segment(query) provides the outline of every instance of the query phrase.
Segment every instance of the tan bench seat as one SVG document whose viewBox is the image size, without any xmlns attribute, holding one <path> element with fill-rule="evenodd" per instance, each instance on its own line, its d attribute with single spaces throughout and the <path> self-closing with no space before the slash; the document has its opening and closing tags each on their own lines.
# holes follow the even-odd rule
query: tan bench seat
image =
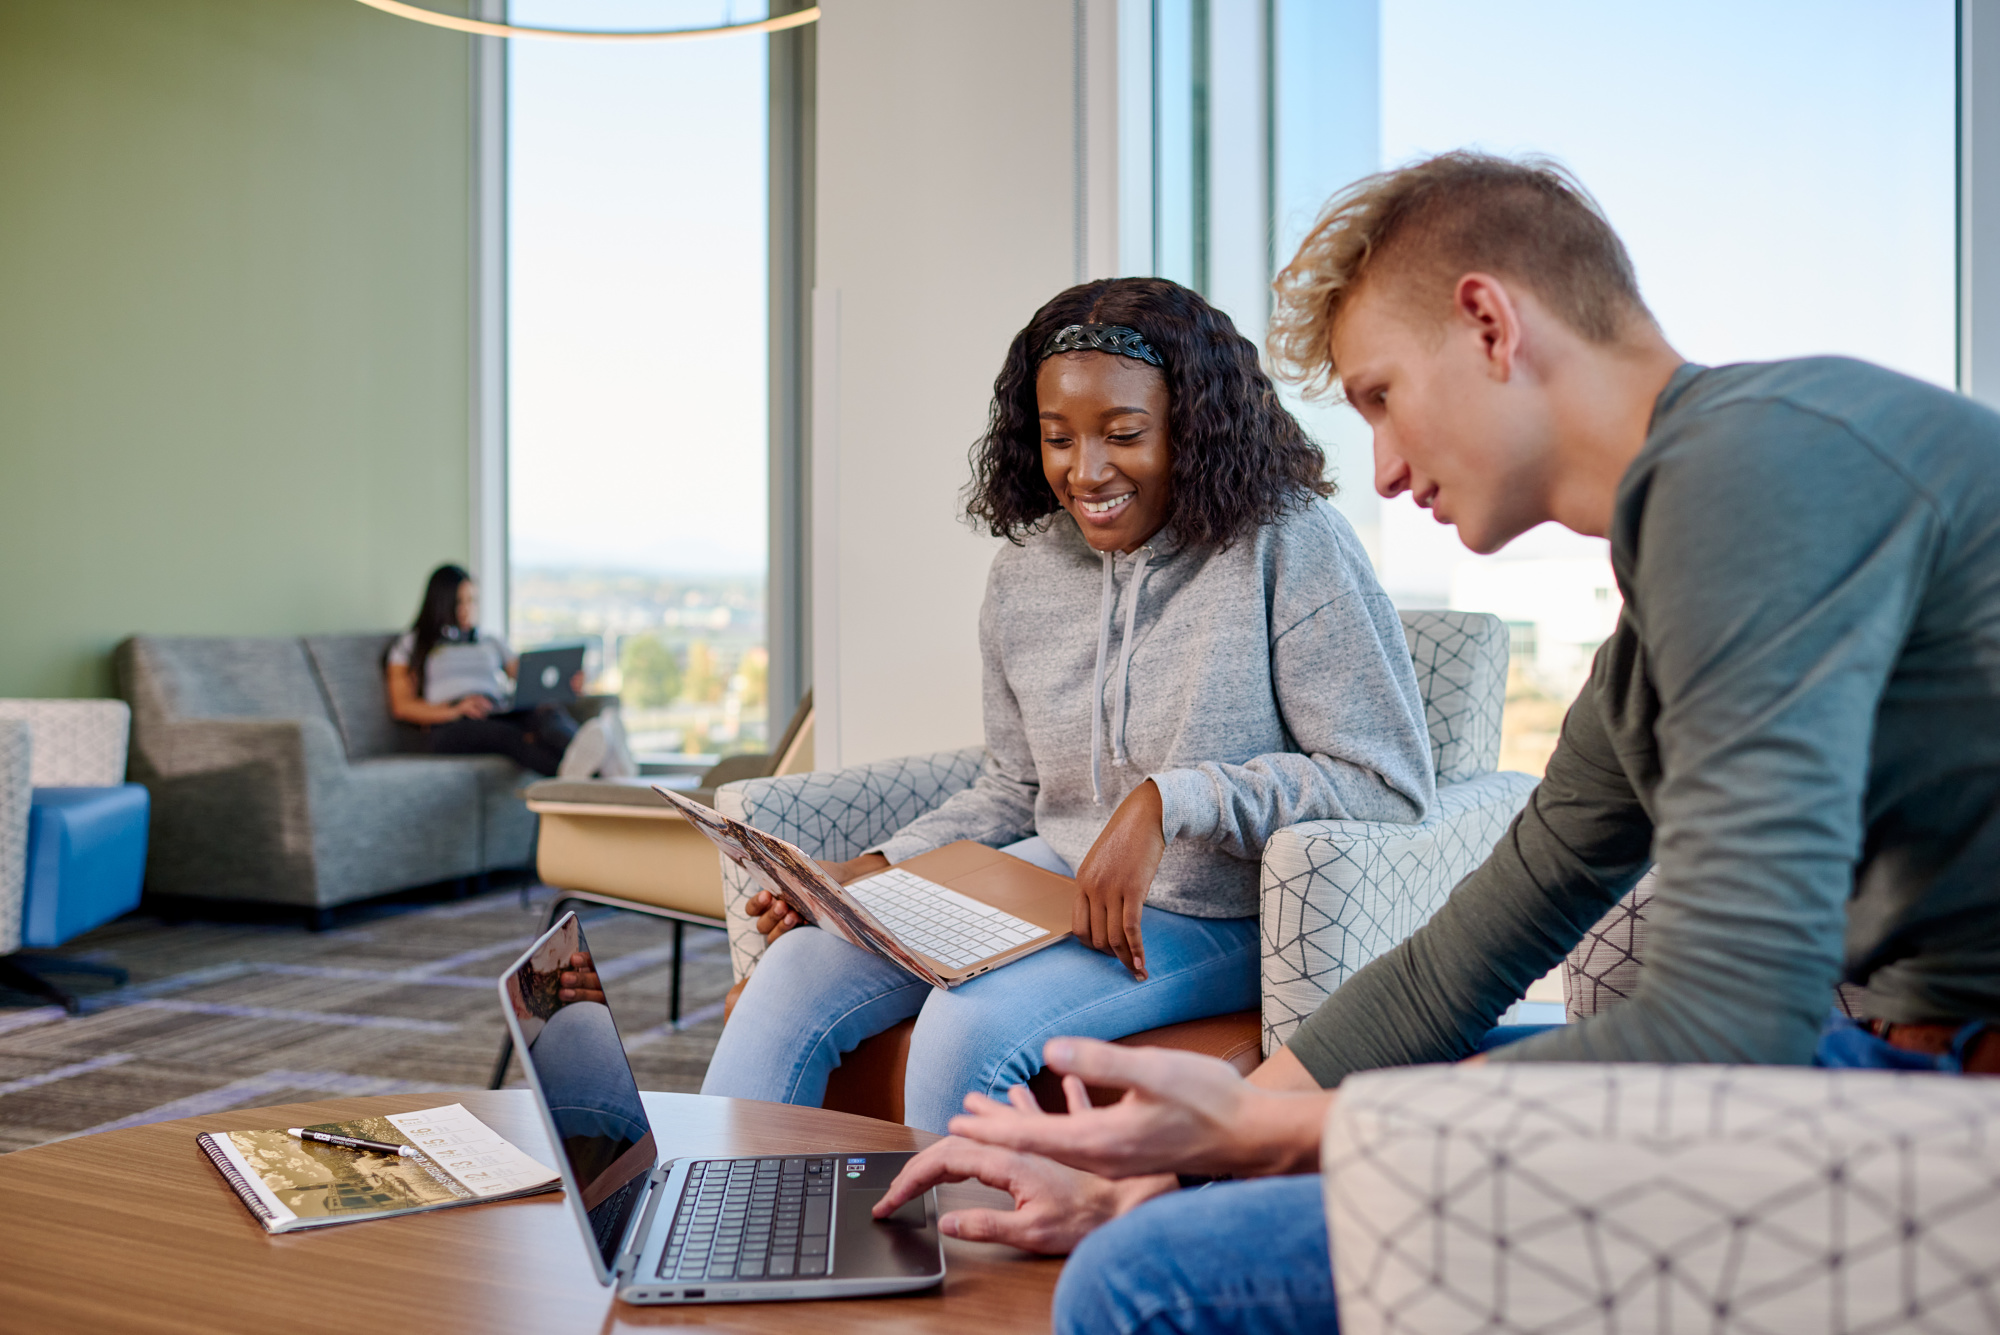
<svg viewBox="0 0 2000 1335">
<path fill-rule="evenodd" d="M 724 913 L 722 884 L 716 848 L 651 788 L 658 778 L 645 776 L 630 779 L 546 780 L 528 786 L 527 809 L 541 817 L 536 869 L 543 883 L 691 914 L 720 922 Z M 713 793 L 699 790 L 688 795 L 706 804 Z"/>
</svg>

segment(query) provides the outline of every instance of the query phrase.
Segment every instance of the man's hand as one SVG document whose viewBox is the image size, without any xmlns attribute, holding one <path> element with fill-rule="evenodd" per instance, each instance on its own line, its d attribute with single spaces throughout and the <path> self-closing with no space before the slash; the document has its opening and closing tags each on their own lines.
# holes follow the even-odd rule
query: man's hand
<svg viewBox="0 0 2000 1335">
<path fill-rule="evenodd" d="M 579 951 L 572 954 L 569 967 L 560 974 L 558 999 L 565 1004 L 581 1001 L 603 1003 L 605 999 L 600 980 L 590 953 Z"/>
<path fill-rule="evenodd" d="M 800 922 L 798 915 L 769 891 L 759 890 L 746 902 L 745 911 L 753 917 L 756 930 L 764 936 L 768 945 Z M 838 883 L 844 885 L 886 869 L 890 864 L 879 853 L 868 853 L 846 862 L 821 861 L 819 865 Z"/>
<path fill-rule="evenodd" d="M 455 716 L 459 718 L 484 719 L 490 715 L 494 707 L 494 703 L 489 697 L 479 694 L 472 694 L 461 698 L 454 704 Z"/>
<path fill-rule="evenodd" d="M 1120 1102 L 1104 1108 L 1080 1108 L 1063 1117 L 1038 1117 L 978 1093 L 965 1096 L 966 1113 L 951 1120 L 951 1133 L 991 1145 L 1043 1155 L 1082 1170 L 1114 1178 L 1181 1171 L 1245 1175 L 1306 1172 L 1317 1168 L 1320 1127 L 1332 1093 L 1271 1093 L 1251 1085 L 1220 1059 L 1167 1049 L 1126 1047 L 1092 1040 L 1062 1038 L 1045 1045 L 1045 1064 L 1071 1081 L 1127 1090 Z"/>
<path fill-rule="evenodd" d="M 981 1208 L 947 1212 L 938 1222 L 942 1234 L 970 1241 L 995 1242 L 1042 1254 L 1067 1255 L 1093 1228 L 1178 1185 L 1172 1176 L 1156 1176 L 1117 1182 L 1062 1166 L 1050 1160 L 951 1137 L 928 1146 L 908 1163 L 872 1211 L 880 1219 L 935 1185 L 973 1179 L 1008 1192 L 1015 1202 L 1012 1211 Z M 1016 1086 L 1009 1096 L 1024 1115 L 1046 1116 L 1024 1087 Z M 1081 1082 L 1064 1082 L 1073 1110 L 1080 1100 L 1088 1107 Z"/>
<path fill-rule="evenodd" d="M 1115 955 L 1140 980 L 1147 978 L 1141 929 L 1141 911 L 1167 844 L 1162 833 L 1163 807 L 1158 787 L 1149 780 L 1139 785 L 1121 802 L 1077 870 L 1078 893 L 1073 903 L 1072 929 L 1077 939 L 1097 950 Z"/>
</svg>

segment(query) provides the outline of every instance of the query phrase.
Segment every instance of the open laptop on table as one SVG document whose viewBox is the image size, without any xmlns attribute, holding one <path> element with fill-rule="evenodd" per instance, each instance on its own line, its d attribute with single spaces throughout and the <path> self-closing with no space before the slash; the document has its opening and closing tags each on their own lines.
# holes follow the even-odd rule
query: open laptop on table
<svg viewBox="0 0 2000 1335">
<path fill-rule="evenodd" d="M 591 953 L 574 912 L 546 931 L 498 981 L 502 1009 L 555 1153 L 568 1202 L 599 1280 L 630 1303 L 661 1304 L 807 1299 L 914 1291 L 936 1285 L 945 1274 L 934 1192 L 928 1192 L 878 1223 L 870 1210 L 909 1158 L 910 1152 L 804 1153 L 737 1158 L 660 1160 L 658 1146 L 606 1001 L 559 1000 L 559 977 L 577 955 Z"/>
</svg>

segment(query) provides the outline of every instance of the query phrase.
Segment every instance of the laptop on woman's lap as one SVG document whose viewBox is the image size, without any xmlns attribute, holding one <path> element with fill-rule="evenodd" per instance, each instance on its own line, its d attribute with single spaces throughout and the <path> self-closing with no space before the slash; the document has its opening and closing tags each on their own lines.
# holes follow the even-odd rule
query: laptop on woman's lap
<svg viewBox="0 0 2000 1335">
<path fill-rule="evenodd" d="M 590 955 L 578 919 L 572 912 L 544 933 L 498 982 L 503 1011 L 556 1156 L 567 1199 L 597 1276 L 630 1303 L 656 1304 L 813 1299 L 915 1291 L 937 1285 L 945 1273 L 934 1192 L 928 1192 L 879 1222 L 871 1209 L 912 1154 L 875 1151 L 660 1160 L 659 1147 L 605 1000 L 559 1000 L 559 977 L 576 954 Z"/>
</svg>

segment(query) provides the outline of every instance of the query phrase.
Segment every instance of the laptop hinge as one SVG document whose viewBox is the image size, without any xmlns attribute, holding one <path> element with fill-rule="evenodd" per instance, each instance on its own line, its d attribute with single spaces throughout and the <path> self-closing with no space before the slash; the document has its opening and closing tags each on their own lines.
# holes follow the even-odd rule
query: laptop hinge
<svg viewBox="0 0 2000 1335">
<path fill-rule="evenodd" d="M 640 1252 L 651 1231 L 651 1225 L 664 1193 L 663 1189 L 675 1163 L 670 1160 L 656 1168 L 653 1174 L 649 1176 L 644 1192 L 644 1202 L 627 1235 L 627 1249 L 619 1255 L 613 1269 L 614 1286 L 636 1274 Z"/>
</svg>

